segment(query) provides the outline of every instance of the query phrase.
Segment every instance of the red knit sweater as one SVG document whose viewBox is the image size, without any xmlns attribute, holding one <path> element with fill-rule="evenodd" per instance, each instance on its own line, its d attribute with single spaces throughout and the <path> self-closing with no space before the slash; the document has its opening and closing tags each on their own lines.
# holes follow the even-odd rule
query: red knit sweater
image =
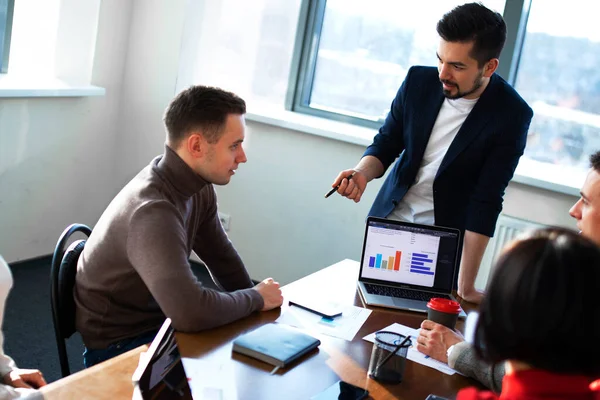
<svg viewBox="0 0 600 400">
<path fill-rule="evenodd" d="M 499 395 L 489 391 L 479 391 L 475 388 L 469 388 L 461 390 L 458 394 L 457 400 L 562 400 L 600 400 L 600 380 L 592 381 L 588 377 L 578 376 L 562 375 L 539 370 L 525 370 L 505 375 L 503 380 L 502 393 Z"/>
</svg>

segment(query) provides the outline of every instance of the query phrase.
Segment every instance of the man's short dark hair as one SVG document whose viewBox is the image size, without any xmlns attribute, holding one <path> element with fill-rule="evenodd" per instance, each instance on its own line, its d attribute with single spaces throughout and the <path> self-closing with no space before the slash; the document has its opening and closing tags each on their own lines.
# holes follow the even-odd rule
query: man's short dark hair
<svg viewBox="0 0 600 400">
<path fill-rule="evenodd" d="M 246 113 L 246 105 L 243 99 L 232 93 L 218 88 L 205 86 L 192 86 L 181 92 L 171 101 L 164 114 L 164 121 L 167 131 L 169 142 L 178 143 L 192 131 L 200 131 L 209 143 L 216 143 L 222 135 L 227 116 L 231 114 L 241 115 Z"/>
<path fill-rule="evenodd" d="M 600 249 L 590 240 L 572 231 L 562 228 L 548 228 L 533 233 L 509 247 L 500 258 L 485 298 L 480 307 L 480 314 L 474 340 L 475 351 L 486 361 L 495 363 L 507 360 L 517 360 L 536 368 L 560 374 L 573 374 L 594 377 L 600 376 L 600 348 L 597 344 L 600 340 L 600 303 L 597 296 L 600 291 Z"/>
<path fill-rule="evenodd" d="M 494 58 L 499 58 L 506 39 L 506 25 L 502 15 L 487 8 L 480 3 L 468 3 L 456 7 L 452 10 L 444 15 L 437 25 L 437 31 L 441 38 L 448 42 L 474 42 L 473 48 L 471 52 L 471 57 L 478 61 L 479 68 L 482 68 L 485 63 Z"/>
<path fill-rule="evenodd" d="M 600 173 L 600 151 L 598 151 L 596 152 L 590 156 L 590 166 L 598 173 Z"/>
</svg>

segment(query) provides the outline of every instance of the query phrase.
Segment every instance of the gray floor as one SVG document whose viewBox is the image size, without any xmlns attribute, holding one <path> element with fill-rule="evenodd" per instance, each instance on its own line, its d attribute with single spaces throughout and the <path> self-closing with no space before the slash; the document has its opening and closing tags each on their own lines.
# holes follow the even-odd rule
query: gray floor
<svg viewBox="0 0 600 400">
<path fill-rule="evenodd" d="M 13 288 L 9 296 L 6 306 L 3 328 L 5 339 L 4 345 L 5 353 L 13 357 L 19 367 L 40 369 L 49 383 L 61 377 L 51 312 L 50 297 L 50 256 L 38 259 L 10 265 L 14 280 Z M 80 336 L 76 334 L 67 343 L 71 372 L 83 369 L 82 359 L 83 345 Z M 210 287 L 215 287 L 205 267 L 198 264 L 193 264 L 194 271 L 200 280 Z"/>
</svg>

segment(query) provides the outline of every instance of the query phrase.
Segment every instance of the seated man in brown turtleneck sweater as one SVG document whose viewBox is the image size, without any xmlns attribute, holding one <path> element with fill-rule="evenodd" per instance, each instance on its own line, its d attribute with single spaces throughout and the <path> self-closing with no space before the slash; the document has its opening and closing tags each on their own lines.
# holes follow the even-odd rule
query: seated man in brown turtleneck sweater
<svg viewBox="0 0 600 400">
<path fill-rule="evenodd" d="M 244 317 L 258 310 L 266 311 L 280 306 L 283 301 L 278 283 L 269 278 L 254 286 L 240 257 L 221 226 L 217 213 L 216 193 L 213 184 L 226 185 L 240 164 L 247 161 L 242 145 L 245 134 L 245 102 L 234 94 L 215 88 L 196 86 L 183 91 L 173 99 L 164 116 L 167 138 L 164 154 L 156 158 L 125 186 L 109 205 L 94 228 L 79 260 L 74 293 L 76 305 L 76 326 L 85 343 L 84 364 L 88 367 L 151 341 L 166 317 L 171 318 L 174 328 L 179 331 L 192 332 L 223 325 Z M 195 278 L 188 261 L 192 250 L 203 260 L 215 281 L 224 291 L 207 289 Z"/>
</svg>

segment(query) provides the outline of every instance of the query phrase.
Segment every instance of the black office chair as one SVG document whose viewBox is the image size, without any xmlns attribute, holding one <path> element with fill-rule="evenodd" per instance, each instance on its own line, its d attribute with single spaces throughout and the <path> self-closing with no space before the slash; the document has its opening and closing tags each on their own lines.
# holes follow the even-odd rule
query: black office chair
<svg viewBox="0 0 600 400">
<path fill-rule="evenodd" d="M 51 269 L 51 301 L 53 320 L 62 376 L 66 378 L 70 373 L 65 341 L 69 338 L 76 332 L 75 323 L 75 304 L 73 294 L 78 259 L 83 250 L 85 244 L 85 240 L 80 240 L 74 241 L 65 251 L 65 248 L 72 234 L 76 232 L 83 232 L 88 238 L 92 231 L 88 226 L 80 224 L 72 224 L 64 230 L 59 239 L 55 248 L 52 260 Z"/>
</svg>

